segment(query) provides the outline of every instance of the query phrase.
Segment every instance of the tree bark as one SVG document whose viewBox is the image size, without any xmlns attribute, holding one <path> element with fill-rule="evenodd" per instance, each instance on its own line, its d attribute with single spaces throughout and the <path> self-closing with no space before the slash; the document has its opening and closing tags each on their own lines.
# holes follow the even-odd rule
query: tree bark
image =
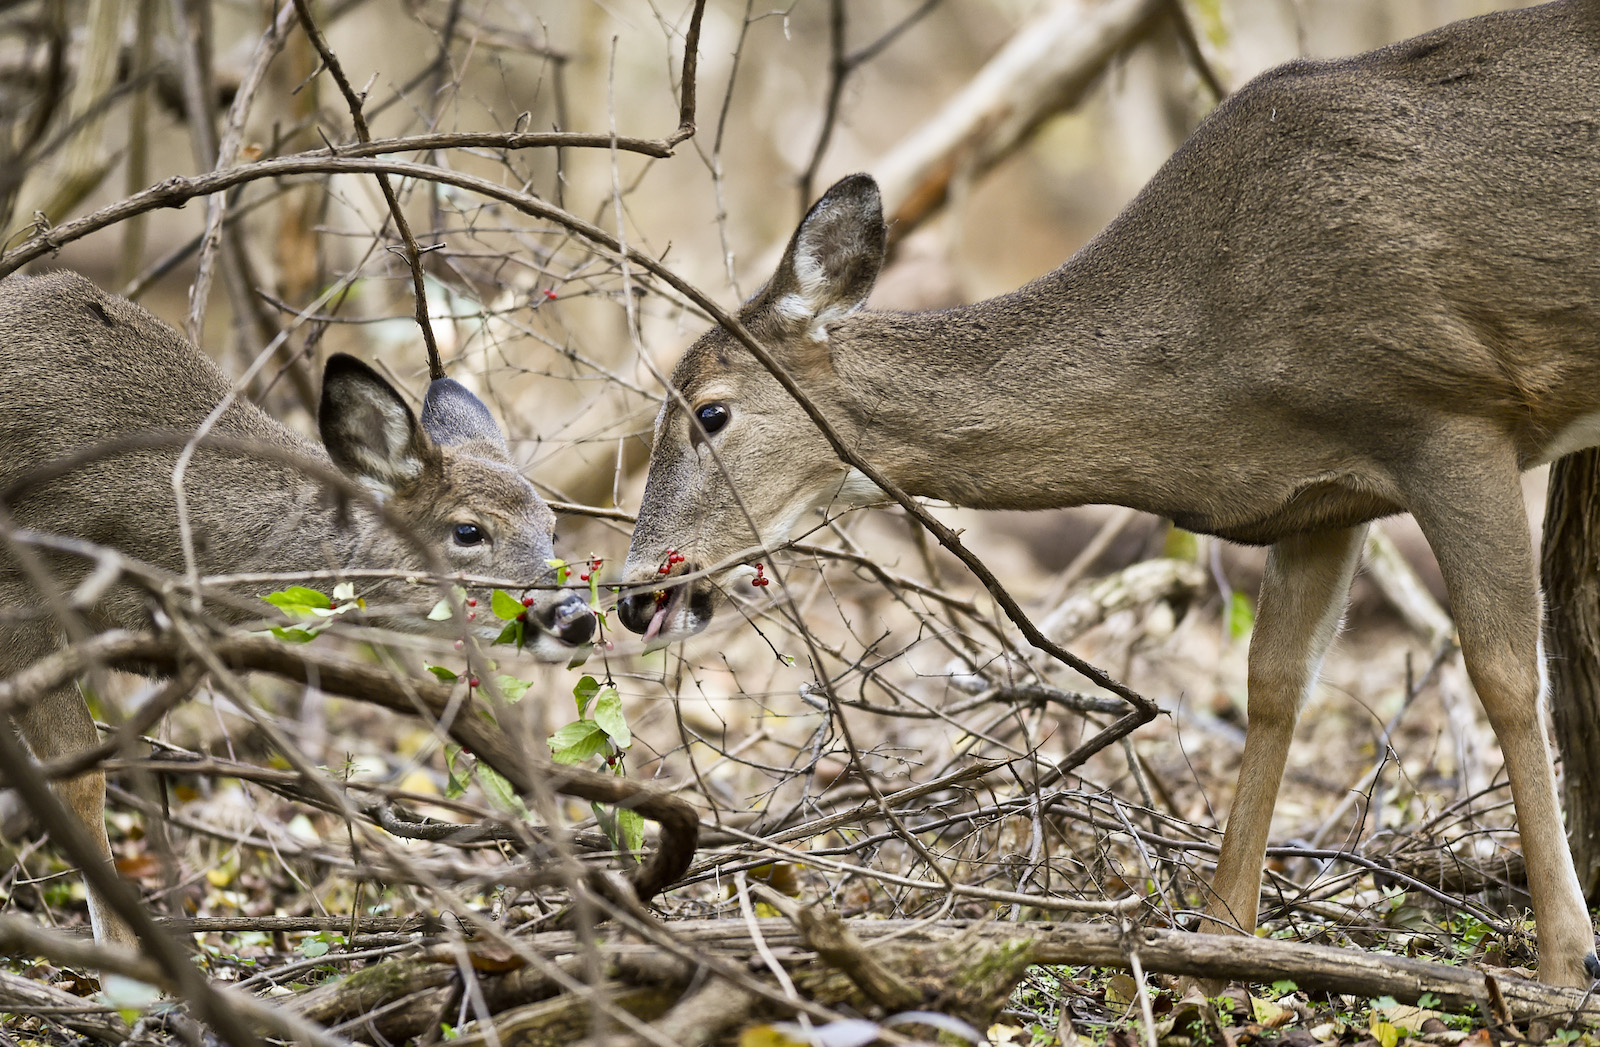
<svg viewBox="0 0 1600 1047">
<path fill-rule="evenodd" d="M 1563 793 L 1570 842 L 1581 887 L 1590 903 L 1600 898 L 1600 656 L 1600 492 L 1600 449 L 1589 449 L 1561 458 L 1551 466 L 1544 526 L 1541 571 L 1546 607 L 1545 646 L 1557 751 L 1563 763 Z"/>
</svg>

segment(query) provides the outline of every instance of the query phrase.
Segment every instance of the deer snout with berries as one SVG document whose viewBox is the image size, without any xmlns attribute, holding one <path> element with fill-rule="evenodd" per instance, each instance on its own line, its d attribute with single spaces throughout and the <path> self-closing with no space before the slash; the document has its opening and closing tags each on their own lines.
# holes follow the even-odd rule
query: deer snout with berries
<svg viewBox="0 0 1600 1047">
<path fill-rule="evenodd" d="M 712 329 L 691 346 L 672 373 L 672 388 L 656 422 L 648 479 L 624 573 L 630 592 L 618 607 L 624 626 L 653 640 L 697 633 L 711 621 L 719 595 L 768 592 L 765 559 L 800 526 L 824 519 L 819 513 L 880 500 L 881 492 L 840 461 L 802 409 L 765 368 L 721 329 Z M 857 387 L 836 373 L 829 343 L 830 327 L 862 307 L 883 260 L 885 232 L 877 192 L 866 178 L 855 192 L 833 192 L 817 203 L 795 235 L 775 275 L 739 312 L 740 321 L 771 351 L 847 442 L 867 451 L 875 407 L 885 391 Z"/>
</svg>

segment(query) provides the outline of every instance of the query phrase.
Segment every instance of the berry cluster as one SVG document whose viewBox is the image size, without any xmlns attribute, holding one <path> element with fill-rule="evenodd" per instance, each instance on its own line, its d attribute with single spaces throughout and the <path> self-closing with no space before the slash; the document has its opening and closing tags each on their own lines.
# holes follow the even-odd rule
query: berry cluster
<svg viewBox="0 0 1600 1047">
<path fill-rule="evenodd" d="M 464 603 L 468 609 L 466 617 L 468 621 L 475 620 L 477 612 L 472 608 L 476 608 L 478 601 L 474 598 L 467 598 Z"/>
<path fill-rule="evenodd" d="M 580 581 L 587 582 L 589 581 L 593 572 L 598 572 L 603 564 L 603 558 L 595 557 L 591 557 L 587 563 L 589 569 L 579 574 Z"/>
<path fill-rule="evenodd" d="M 685 561 L 686 557 L 679 553 L 674 549 L 668 548 L 666 560 L 658 569 L 658 574 L 663 576 L 668 575 L 671 571 L 672 567 Z"/>
<path fill-rule="evenodd" d="M 770 585 L 770 579 L 764 575 L 764 564 L 758 562 L 754 566 L 756 574 L 751 581 L 751 585 L 755 587 L 764 587 Z"/>
</svg>

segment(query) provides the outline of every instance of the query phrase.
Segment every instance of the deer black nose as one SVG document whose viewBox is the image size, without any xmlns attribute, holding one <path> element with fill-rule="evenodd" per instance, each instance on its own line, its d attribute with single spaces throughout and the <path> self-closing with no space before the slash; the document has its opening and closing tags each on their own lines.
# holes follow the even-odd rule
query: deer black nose
<svg viewBox="0 0 1600 1047">
<path fill-rule="evenodd" d="M 577 593 L 571 593 L 556 604 L 543 624 L 549 632 L 563 642 L 575 646 L 589 642 L 596 630 L 596 618 L 588 605 Z"/>
<path fill-rule="evenodd" d="M 642 634 L 647 630 L 656 606 L 656 594 L 651 591 L 637 591 L 621 598 L 616 606 L 619 619 L 626 628 L 635 633 Z"/>
</svg>

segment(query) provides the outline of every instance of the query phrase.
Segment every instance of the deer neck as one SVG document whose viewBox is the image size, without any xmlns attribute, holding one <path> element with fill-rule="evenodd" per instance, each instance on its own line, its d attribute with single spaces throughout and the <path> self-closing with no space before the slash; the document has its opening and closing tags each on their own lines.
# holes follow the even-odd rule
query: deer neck
<svg viewBox="0 0 1600 1047">
<path fill-rule="evenodd" d="M 1151 425 L 1150 406 L 1171 378 L 1132 363 L 1162 354 L 1174 336 L 1173 326 L 1154 315 L 1129 313 L 1128 304 L 1086 292 L 1066 267 L 1016 292 L 967 307 L 928 313 L 859 313 L 830 330 L 831 358 L 851 427 L 863 455 L 909 493 L 977 508 L 1034 509 L 1103 502 L 1146 506 L 1157 479 L 1155 466 L 1168 439 Z"/>
</svg>

